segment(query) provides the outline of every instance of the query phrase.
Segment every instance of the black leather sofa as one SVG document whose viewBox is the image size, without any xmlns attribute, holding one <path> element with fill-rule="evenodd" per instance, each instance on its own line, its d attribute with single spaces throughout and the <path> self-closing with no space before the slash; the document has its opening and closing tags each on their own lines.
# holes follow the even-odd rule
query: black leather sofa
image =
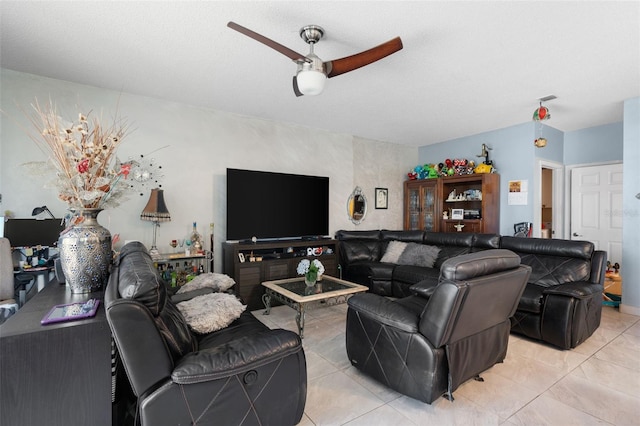
<svg viewBox="0 0 640 426">
<path fill-rule="evenodd" d="M 291 331 L 279 329 L 271 330 L 246 311 L 228 327 L 208 334 L 200 335 L 191 332 L 182 315 L 168 296 L 166 284 L 160 277 L 146 249 L 139 243 L 130 243 L 124 246 L 112 270 L 105 294 L 107 319 L 132 390 L 137 400 L 137 416 L 140 425 L 203 425 L 207 424 L 262 425 L 296 425 L 302 417 L 306 400 L 306 360 L 299 336 Z"/>
<path fill-rule="evenodd" d="M 443 263 L 439 283 L 426 294 L 418 287 L 416 295 L 394 300 L 370 293 L 358 294 L 348 300 L 346 334 L 346 348 L 349 359 L 356 368 L 392 389 L 429 404 L 445 393 L 453 401 L 453 393 L 459 385 L 503 360 L 507 352 L 510 322 L 531 271 L 531 267 L 521 265 L 519 256 L 508 250 L 496 249 L 453 257 Z"/>
<path fill-rule="evenodd" d="M 593 333 L 600 324 L 604 275 L 606 267 L 606 252 L 595 250 L 592 242 L 551 239 L 504 237 L 494 234 L 452 233 L 438 233 L 422 231 L 391 231 L 387 230 L 355 231 L 342 230 L 335 233 L 338 241 L 342 278 L 368 286 L 373 293 L 401 298 L 415 294 L 410 287 L 419 282 L 423 288 L 437 285 L 441 266 L 447 259 L 464 254 L 499 248 L 508 249 L 519 255 L 523 264 L 531 266 L 532 272 L 513 319 L 511 331 L 566 349 L 576 347 Z M 421 266 L 392 264 L 380 262 L 389 244 L 392 240 L 436 246 L 441 250 L 432 268 Z"/>
</svg>

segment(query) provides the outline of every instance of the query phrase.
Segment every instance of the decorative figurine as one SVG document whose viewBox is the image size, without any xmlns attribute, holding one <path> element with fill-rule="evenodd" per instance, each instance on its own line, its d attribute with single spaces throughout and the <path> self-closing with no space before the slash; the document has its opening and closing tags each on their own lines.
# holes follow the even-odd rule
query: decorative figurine
<svg viewBox="0 0 640 426">
<path fill-rule="evenodd" d="M 493 149 L 487 146 L 487 145 L 483 143 L 482 146 L 482 150 L 480 155 L 477 155 L 477 157 L 484 157 L 485 159 L 483 163 L 488 165 L 492 165 L 492 161 L 489 160 L 489 150 L 491 150 Z"/>
</svg>

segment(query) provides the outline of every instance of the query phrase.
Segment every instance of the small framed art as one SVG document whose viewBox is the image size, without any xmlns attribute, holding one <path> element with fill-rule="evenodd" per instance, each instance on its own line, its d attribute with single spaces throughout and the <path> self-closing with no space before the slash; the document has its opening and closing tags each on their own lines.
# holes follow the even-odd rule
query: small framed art
<svg viewBox="0 0 640 426">
<path fill-rule="evenodd" d="M 375 208 L 378 209 L 387 209 L 388 207 L 388 188 L 375 188 Z"/>
<path fill-rule="evenodd" d="M 451 218 L 454 219 L 464 219 L 464 209 L 452 209 L 452 213 Z"/>
</svg>

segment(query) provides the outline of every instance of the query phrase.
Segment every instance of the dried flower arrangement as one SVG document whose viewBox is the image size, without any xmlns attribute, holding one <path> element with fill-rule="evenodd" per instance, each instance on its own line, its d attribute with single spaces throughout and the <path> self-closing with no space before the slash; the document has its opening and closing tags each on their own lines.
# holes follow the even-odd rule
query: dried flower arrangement
<svg viewBox="0 0 640 426">
<path fill-rule="evenodd" d="M 49 158 L 46 162 L 32 162 L 25 165 L 39 175 L 51 173 L 53 178 L 44 186 L 57 188 L 60 199 L 66 202 L 71 209 L 116 207 L 124 200 L 131 187 L 125 180 L 131 170 L 132 162 L 121 163 L 114 154 L 129 130 L 127 124 L 117 117 L 108 125 L 104 126 L 98 118 L 90 118 L 91 111 L 87 114 L 79 113 L 77 123 L 69 122 L 58 115 L 55 105 L 50 101 L 48 105 L 41 107 L 37 100 L 33 106 L 34 111 L 29 117 L 34 127 L 38 130 L 38 134 L 26 132 Z"/>
</svg>

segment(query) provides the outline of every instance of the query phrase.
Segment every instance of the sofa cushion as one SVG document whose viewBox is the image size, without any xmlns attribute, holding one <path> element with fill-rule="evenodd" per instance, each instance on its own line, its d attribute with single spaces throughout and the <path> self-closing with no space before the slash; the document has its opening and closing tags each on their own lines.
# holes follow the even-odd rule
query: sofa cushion
<svg viewBox="0 0 640 426">
<path fill-rule="evenodd" d="M 432 269 L 441 249 L 435 246 L 413 243 L 408 243 L 398 260 L 398 264 L 403 265 L 411 265 L 420 266 Z"/>
<path fill-rule="evenodd" d="M 385 252 L 380 261 L 384 263 L 391 263 L 396 264 L 407 246 L 407 243 L 399 241 L 389 241 Z"/>
<path fill-rule="evenodd" d="M 204 334 L 219 330 L 227 326 L 240 317 L 246 308 L 234 295 L 223 293 L 212 293 L 207 295 L 198 296 L 190 300 L 179 303 L 176 306 L 182 314 L 189 325 L 196 333 Z"/>
<path fill-rule="evenodd" d="M 432 268 L 427 268 L 419 266 L 405 265 L 398 265 L 393 271 L 393 279 L 395 282 L 399 282 L 407 284 L 413 284 L 425 280 L 437 283 L 439 276 L 439 270 Z"/>
<path fill-rule="evenodd" d="M 363 285 L 369 286 L 371 282 L 371 278 L 374 271 L 381 270 L 387 270 L 392 271 L 395 266 L 394 264 L 390 264 L 377 262 L 359 262 L 348 264 L 343 270 L 343 278 L 352 282 Z"/>
<path fill-rule="evenodd" d="M 458 246 L 470 248 L 473 244 L 474 234 L 461 232 L 446 233 L 436 232 L 425 232 L 423 241 L 427 244 L 439 246 Z"/>
<path fill-rule="evenodd" d="M 500 243 L 500 247 L 511 250 L 517 253 L 523 253 L 534 254 L 542 256 L 549 256 L 569 258 L 576 258 L 584 260 L 591 261 L 594 250 L 594 244 L 586 241 L 579 241 L 552 239 L 532 238 L 522 238 L 503 236 Z"/>
<path fill-rule="evenodd" d="M 500 235 L 496 234 L 474 234 L 472 244 L 472 248 L 471 252 L 475 252 L 488 249 L 496 249 L 500 248 L 500 243 L 501 239 Z"/>
<path fill-rule="evenodd" d="M 541 312 L 542 303 L 543 297 L 543 290 L 546 288 L 535 284 L 528 283 L 525 287 L 525 289 L 520 299 L 517 310 L 527 312 L 538 314 Z"/>
<path fill-rule="evenodd" d="M 385 241 L 390 241 L 394 240 L 399 241 L 408 242 L 423 243 L 424 233 L 425 232 L 416 230 L 393 231 L 387 230 L 382 230 L 381 233 L 381 238 Z"/>
<path fill-rule="evenodd" d="M 163 308 L 167 299 L 166 284 L 155 267 L 151 257 L 142 243 L 138 242 L 132 242 L 125 245 L 121 250 L 118 261 L 119 267 L 119 273 L 118 288 L 120 295 L 124 298 L 135 300 L 144 305 L 156 317 Z"/>
<path fill-rule="evenodd" d="M 381 243 L 376 240 L 364 240 L 360 241 L 342 241 L 340 245 L 340 257 L 347 263 L 367 261 L 378 261 L 381 257 Z"/>
<path fill-rule="evenodd" d="M 448 246 L 437 246 L 441 249 L 439 253 L 436 261 L 433 267 L 439 270 L 444 262 L 450 258 L 470 253 L 472 248 L 464 246 Z"/>
<path fill-rule="evenodd" d="M 549 287 L 571 282 L 586 281 L 590 279 L 591 262 L 583 259 L 562 257 L 538 255 L 534 254 L 518 253 L 521 257 L 521 264 L 532 266 L 532 273 L 529 282 L 537 284 L 545 287 Z"/>
<path fill-rule="evenodd" d="M 167 298 L 167 284 L 160 276 L 159 271 L 155 268 L 154 263 L 145 246 L 138 242 L 130 242 L 123 247 L 118 258 L 118 290 L 122 298 L 131 299 L 145 306 L 150 312 L 172 355 L 175 359 L 195 349 L 196 344 L 183 317 L 176 307 Z"/>
<path fill-rule="evenodd" d="M 204 288 L 209 288 L 215 292 L 225 292 L 235 284 L 235 282 L 232 278 L 225 274 L 215 273 L 211 272 L 198 275 L 192 280 L 181 287 L 177 292 L 177 294 L 185 293 Z"/>
</svg>

